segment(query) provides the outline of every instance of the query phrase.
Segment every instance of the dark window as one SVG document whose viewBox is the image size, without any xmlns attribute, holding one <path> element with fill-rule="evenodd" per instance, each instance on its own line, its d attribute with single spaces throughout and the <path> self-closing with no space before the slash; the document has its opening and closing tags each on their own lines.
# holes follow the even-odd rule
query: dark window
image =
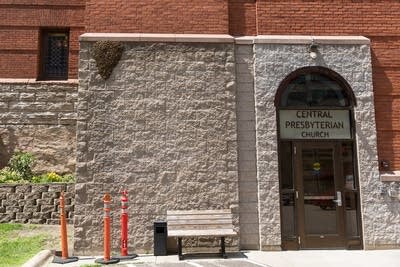
<svg viewBox="0 0 400 267">
<path fill-rule="evenodd" d="M 69 32 L 66 30 L 43 30 L 41 36 L 42 34 L 41 47 L 41 70 L 39 78 L 45 80 L 63 80 L 68 79 L 68 65 L 69 43 Z"/>
<path fill-rule="evenodd" d="M 282 107 L 316 107 L 320 106 L 333 107 L 346 107 L 350 105 L 346 90 L 334 80 L 329 77 L 319 73 L 306 73 L 298 76 L 289 83 L 286 90 L 283 92 L 280 105 Z"/>
</svg>

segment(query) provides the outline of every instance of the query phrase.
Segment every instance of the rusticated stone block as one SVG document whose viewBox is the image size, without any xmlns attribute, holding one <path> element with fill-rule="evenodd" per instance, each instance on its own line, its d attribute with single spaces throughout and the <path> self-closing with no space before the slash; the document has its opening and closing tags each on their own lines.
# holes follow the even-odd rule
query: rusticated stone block
<svg viewBox="0 0 400 267">
<path fill-rule="evenodd" d="M 37 200 L 42 198 L 42 192 L 31 192 L 33 193 L 29 193 L 25 195 L 25 199 L 29 199 L 33 200 L 31 199 Z"/>
<path fill-rule="evenodd" d="M 17 214 L 16 212 L 15 222 L 20 223 L 25 223 L 32 217 L 32 213 L 28 212 L 25 213 L 19 212 Z"/>
<path fill-rule="evenodd" d="M 15 191 L 15 187 L 17 186 L 13 185 L 14 186 L 8 185 L 0 185 L 0 193 L 14 193 Z"/>
<path fill-rule="evenodd" d="M 35 224 L 42 224 L 46 223 L 46 219 L 45 218 L 41 218 L 39 219 L 30 219 L 29 218 L 28 223 Z"/>
<path fill-rule="evenodd" d="M 53 205 L 41 205 L 40 210 L 42 212 L 51 212 L 56 211 L 56 207 Z"/>
<path fill-rule="evenodd" d="M 78 127 L 77 178 L 74 216 L 76 231 L 75 252 L 80 253 L 101 251 L 101 245 L 90 240 L 101 240 L 102 196 L 109 191 L 114 199 L 113 211 L 118 212 L 120 192 L 125 188 L 130 188 L 129 197 L 130 207 L 142 205 L 137 214 L 131 217 L 129 226 L 134 240 L 134 248 L 151 249 L 153 232 L 151 223 L 158 218 L 162 218 L 168 209 L 227 208 L 238 203 L 237 159 L 235 99 L 234 53 L 232 44 L 190 44 L 126 43 L 123 57 L 106 84 L 94 73 L 89 73 L 79 88 L 78 121 L 86 123 L 84 127 Z M 90 53 L 82 53 L 81 66 L 91 65 L 93 60 L 88 57 Z M 212 183 L 198 179 L 197 172 L 214 176 Z M 112 124 L 108 123 L 110 117 L 116 118 Z M 81 44 L 84 51 L 86 42 Z M 112 233 L 118 235 L 117 230 Z M 116 240 L 114 246 L 118 245 Z"/>
<path fill-rule="evenodd" d="M 47 219 L 46 222 L 46 224 L 53 225 L 59 225 L 60 223 L 59 219 Z"/>
<path fill-rule="evenodd" d="M 60 194 L 60 192 L 43 192 L 42 194 L 42 198 L 45 199 L 55 199 L 59 198 Z"/>
<path fill-rule="evenodd" d="M 48 192 L 58 192 L 58 193 L 66 190 L 66 184 L 49 184 Z"/>
<path fill-rule="evenodd" d="M 14 221 L 16 217 L 16 213 L 12 212 L 13 213 L 1 213 L 0 216 L 0 223 L 5 223 L 12 222 Z"/>
<path fill-rule="evenodd" d="M 32 185 L 31 188 L 32 193 L 39 193 L 48 192 L 48 187 L 50 186 L 46 185 Z"/>
<path fill-rule="evenodd" d="M 55 199 L 51 198 L 45 198 L 43 199 L 37 199 L 36 201 L 37 205 L 54 205 Z"/>
<path fill-rule="evenodd" d="M 51 217 L 51 212 L 33 212 L 32 214 L 32 218 L 35 219 L 50 219 Z"/>
<path fill-rule="evenodd" d="M 37 205 L 33 205 L 35 206 L 24 206 L 23 208 L 23 212 L 28 212 L 26 213 L 31 212 L 36 212 L 40 210 L 40 207 Z"/>
<path fill-rule="evenodd" d="M 6 212 L 11 213 L 22 212 L 23 210 L 23 206 L 5 206 L 6 210 Z"/>
<path fill-rule="evenodd" d="M 8 207 L 6 206 L 10 207 L 15 206 L 19 206 L 19 200 L 17 199 L 11 200 L 13 199 L 6 199 L 2 201 L 2 205 Z"/>
<path fill-rule="evenodd" d="M 31 192 L 31 185 L 19 185 L 15 187 L 15 192 L 17 193 L 21 193 L 26 194 L 30 192 Z"/>
</svg>

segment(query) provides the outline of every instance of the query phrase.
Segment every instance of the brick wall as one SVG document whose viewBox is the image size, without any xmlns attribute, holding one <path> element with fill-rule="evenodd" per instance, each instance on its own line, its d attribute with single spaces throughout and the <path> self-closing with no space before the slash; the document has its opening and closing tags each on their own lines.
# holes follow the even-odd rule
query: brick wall
<svg viewBox="0 0 400 267">
<path fill-rule="evenodd" d="M 378 154 L 379 160 L 388 160 L 391 165 L 390 169 L 395 170 L 400 169 L 400 115 L 398 111 L 400 106 L 400 2 L 392 0 L 382 1 L 374 1 L 370 0 L 364 1 L 337 0 L 331 1 L 313 1 L 295 0 L 277 1 L 257 0 L 257 29 L 259 35 L 278 35 L 282 34 L 315 35 L 364 35 L 372 40 L 372 55 L 373 77 L 378 143 Z M 243 30 L 245 34 L 254 30 L 250 27 Z"/>
<path fill-rule="evenodd" d="M 59 210 L 59 202 L 60 192 L 64 191 L 66 216 L 68 223 L 72 223 L 74 208 L 74 199 L 75 193 L 74 184 L 36 184 L 10 185 L 0 184 L 0 223 L 9 223 L 13 222 L 18 223 L 49 224 L 60 224 L 59 219 L 60 215 Z"/>
<path fill-rule="evenodd" d="M 86 8 L 86 32 L 135 32 L 158 33 L 228 33 L 228 8 L 227 1 L 215 0 L 148 0 L 144 1 L 108 0 L 88 0 Z"/>
<path fill-rule="evenodd" d="M 78 56 L 79 49 L 78 36 L 84 32 L 84 17 L 85 1 L 81 0 L 58 1 L 42 0 L 38 1 L 30 0 L 18 0 L 10 1 L 0 0 L 0 78 L 37 78 L 38 74 L 39 54 L 39 35 L 41 28 L 70 28 L 70 34 L 69 73 L 69 78 L 76 78 L 77 74 Z"/>
<path fill-rule="evenodd" d="M 256 14 L 256 0 L 229 0 L 229 33 L 233 35 L 257 35 L 256 22 L 257 19 Z"/>
</svg>

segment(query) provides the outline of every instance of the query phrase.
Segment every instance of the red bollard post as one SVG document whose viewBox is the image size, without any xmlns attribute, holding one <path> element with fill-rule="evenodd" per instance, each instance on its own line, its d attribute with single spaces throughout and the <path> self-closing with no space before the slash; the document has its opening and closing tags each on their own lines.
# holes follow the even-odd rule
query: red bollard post
<svg viewBox="0 0 400 267">
<path fill-rule="evenodd" d="M 61 257 L 57 256 L 54 257 L 53 262 L 53 263 L 57 263 L 61 264 L 73 262 L 78 261 L 78 257 L 69 257 L 68 254 L 68 245 L 67 226 L 65 212 L 65 203 L 64 192 L 61 192 L 60 197 L 60 224 L 61 244 Z"/>
<path fill-rule="evenodd" d="M 132 259 L 136 257 L 138 256 L 135 254 L 128 254 L 128 216 L 127 212 L 128 204 L 128 199 L 127 194 L 128 194 L 127 190 L 122 191 L 121 202 L 121 255 L 116 257 L 122 260 L 123 259 Z"/>
<path fill-rule="evenodd" d="M 120 260 L 116 258 L 111 258 L 110 254 L 111 246 L 110 242 L 111 222 L 110 213 L 111 209 L 110 205 L 111 201 L 111 197 L 109 194 L 105 194 L 104 199 L 103 197 L 104 207 L 104 254 L 103 258 L 97 259 L 94 261 L 97 263 L 105 264 L 109 264 L 118 263 Z"/>
<path fill-rule="evenodd" d="M 128 254 L 128 244 L 127 246 L 128 240 L 127 241 L 128 234 L 128 221 L 127 208 L 128 208 L 127 204 L 128 200 L 127 196 L 127 192 L 125 189 L 122 193 L 121 202 L 121 256 L 127 256 Z"/>
</svg>

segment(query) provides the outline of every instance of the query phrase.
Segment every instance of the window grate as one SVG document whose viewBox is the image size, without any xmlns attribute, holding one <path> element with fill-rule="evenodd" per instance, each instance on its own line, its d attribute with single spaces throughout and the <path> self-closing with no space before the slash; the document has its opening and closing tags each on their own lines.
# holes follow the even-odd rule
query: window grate
<svg viewBox="0 0 400 267">
<path fill-rule="evenodd" d="M 56 32 L 46 32 L 43 34 L 42 51 L 42 75 L 41 75 L 43 79 L 68 79 L 68 55 L 69 51 L 68 44 L 68 33 Z"/>
</svg>

